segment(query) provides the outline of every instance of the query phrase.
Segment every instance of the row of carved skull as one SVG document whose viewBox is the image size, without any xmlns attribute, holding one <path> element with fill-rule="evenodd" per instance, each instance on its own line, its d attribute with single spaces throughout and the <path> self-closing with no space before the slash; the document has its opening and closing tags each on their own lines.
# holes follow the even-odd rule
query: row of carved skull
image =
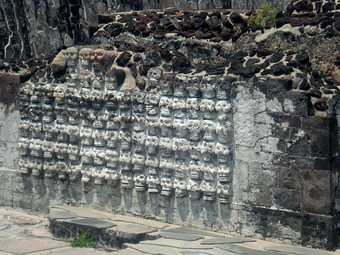
<svg viewBox="0 0 340 255">
<path fill-rule="evenodd" d="M 141 147 L 141 151 L 145 152 L 152 155 L 160 149 L 167 149 L 173 151 L 195 151 L 203 153 L 207 152 L 216 154 L 227 155 L 230 153 L 229 145 L 225 143 L 225 139 L 221 142 L 213 135 L 206 132 L 203 136 L 203 140 L 188 140 L 184 138 L 172 137 L 173 138 L 167 137 L 148 136 L 143 133 L 134 132 L 130 133 L 122 131 L 118 132 L 113 132 L 108 130 L 87 128 L 80 129 L 69 125 L 68 127 L 61 130 L 57 128 L 49 131 L 50 136 L 48 137 L 37 134 L 33 135 L 37 138 L 32 139 L 22 136 L 18 144 L 18 148 L 24 151 L 29 149 L 34 151 L 38 148 L 52 147 L 53 143 L 64 143 L 79 144 L 88 146 L 103 147 L 116 148 L 120 147 L 124 150 L 130 150 L 132 145 Z M 55 132 L 56 133 L 51 135 L 51 132 Z M 38 138 L 44 138 L 45 140 Z"/>
<path fill-rule="evenodd" d="M 72 97 L 79 102 L 82 100 L 97 100 L 110 101 L 110 103 L 117 103 L 118 106 L 120 102 L 128 103 L 133 102 L 139 104 L 143 104 L 151 106 L 158 106 L 165 107 L 171 109 L 181 109 L 205 111 L 230 112 L 231 108 L 231 104 L 225 99 L 220 100 L 195 98 L 181 97 L 176 97 L 162 96 L 159 94 L 151 94 L 153 93 L 146 94 L 141 92 L 137 92 L 131 96 L 127 96 L 124 92 L 118 91 L 101 91 L 96 89 L 92 89 L 83 88 L 79 90 L 73 89 L 68 88 L 64 86 L 57 86 L 54 90 L 54 94 L 53 94 L 57 101 L 62 101 L 68 97 Z"/>
<path fill-rule="evenodd" d="M 120 126 L 131 125 L 131 123 L 135 123 L 135 125 L 150 127 L 162 127 L 190 129 L 212 129 L 211 122 L 215 122 L 215 124 L 231 127 L 231 115 L 227 113 L 216 114 L 214 113 L 203 113 L 191 111 L 187 112 L 183 111 L 171 113 L 172 112 L 167 110 L 165 115 L 164 109 L 160 109 L 160 116 L 158 113 L 159 109 L 154 109 L 145 115 L 125 110 L 121 110 L 117 112 L 106 109 L 102 111 L 80 109 L 78 108 L 66 108 L 61 110 L 54 110 L 29 112 L 29 114 L 22 113 L 23 119 L 31 119 L 32 122 L 42 122 L 47 124 L 55 122 L 58 124 L 65 124 L 67 123 L 71 125 L 93 126 L 95 128 L 106 128 L 112 130 L 117 130 Z"/>
<path fill-rule="evenodd" d="M 125 171 L 119 171 L 106 168 L 84 167 L 80 165 L 73 165 L 72 167 L 64 162 L 60 161 L 52 161 L 43 162 L 39 160 L 34 160 L 20 159 L 18 164 L 22 172 L 27 173 L 32 169 L 34 175 L 41 175 L 41 172 L 44 172 L 46 177 L 51 178 L 58 175 L 58 178 L 62 179 L 66 178 L 66 172 L 70 177 L 71 180 L 81 176 L 82 182 L 86 183 L 93 179 L 95 184 L 103 184 L 105 180 L 116 185 L 120 182 L 122 189 L 134 189 L 141 192 L 147 191 L 151 193 L 160 193 L 163 195 L 169 196 L 175 193 L 176 197 L 184 197 L 189 193 L 192 197 L 194 194 L 196 199 L 199 193 L 203 193 L 203 199 L 210 200 L 215 199 L 215 196 L 227 198 L 231 195 L 230 182 L 230 175 L 211 177 L 209 175 L 207 179 L 204 175 L 200 180 L 194 177 L 187 178 L 182 174 L 176 174 L 173 176 L 165 174 L 160 176 L 154 173 L 145 174 L 143 171 L 139 172 Z"/>
<path fill-rule="evenodd" d="M 139 118 L 135 121 L 119 118 L 115 115 L 102 113 L 96 116 L 94 112 L 89 111 L 87 115 L 87 119 L 80 119 L 79 116 L 66 114 L 57 116 L 55 121 L 49 122 L 38 122 L 28 118 L 20 121 L 19 125 L 19 129 L 25 138 L 30 133 L 41 133 L 63 134 L 71 136 L 90 137 L 94 138 L 99 137 L 104 137 L 104 131 L 107 139 L 115 137 L 119 134 L 123 137 L 125 133 L 136 134 L 136 138 L 144 140 L 148 138 L 142 134 L 146 133 L 150 136 L 171 136 L 186 137 L 198 139 L 203 138 L 203 140 L 210 141 L 216 139 L 222 143 L 226 136 L 230 135 L 232 130 L 232 125 L 230 121 L 221 123 L 208 120 L 182 119 L 175 119 L 171 117 L 158 116 L 155 118 Z"/>
<path fill-rule="evenodd" d="M 160 154 L 159 156 L 145 155 L 137 151 L 132 152 L 128 151 L 117 151 L 113 150 L 89 147 L 81 147 L 59 143 L 49 144 L 42 146 L 33 143 L 33 145 L 26 146 L 20 145 L 20 150 L 22 157 L 30 158 L 29 155 L 34 156 L 30 159 L 34 161 L 40 159 L 44 159 L 47 161 L 54 159 L 72 163 L 79 162 L 84 166 L 105 166 L 111 169 L 122 169 L 131 170 L 132 167 L 142 169 L 146 167 L 154 167 L 164 169 L 179 170 L 185 172 L 189 170 L 198 172 L 215 173 L 226 173 L 230 172 L 228 166 L 230 159 L 226 158 L 221 155 L 212 161 L 211 155 L 203 154 L 200 159 L 198 154 L 192 153 L 174 157 L 167 154 Z"/>
<path fill-rule="evenodd" d="M 140 103 L 155 105 L 160 101 L 160 97 L 165 97 L 179 99 L 187 98 L 196 99 L 206 99 L 224 101 L 228 100 L 229 98 L 225 89 L 221 89 L 214 83 L 200 87 L 200 85 L 190 86 L 176 86 L 172 88 L 167 84 L 167 93 L 164 93 L 164 84 L 162 84 L 158 93 L 141 91 L 127 92 L 116 90 L 117 87 L 106 81 L 97 78 L 92 81 L 80 82 L 78 87 L 74 82 L 67 81 L 64 83 L 53 83 L 35 84 L 27 81 L 19 91 L 19 99 L 26 101 L 30 100 L 32 96 L 33 98 L 54 97 L 61 100 L 67 96 L 83 97 L 87 98 L 86 95 L 89 97 L 92 92 L 98 93 L 102 97 L 105 99 L 112 98 L 113 101 L 134 101 Z"/>
</svg>

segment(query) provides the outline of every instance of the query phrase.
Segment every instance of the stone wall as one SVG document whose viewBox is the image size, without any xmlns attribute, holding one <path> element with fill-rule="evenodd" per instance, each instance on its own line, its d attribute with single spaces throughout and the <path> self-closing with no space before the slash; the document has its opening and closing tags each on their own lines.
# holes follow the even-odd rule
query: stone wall
<svg viewBox="0 0 340 255">
<path fill-rule="evenodd" d="M 236 145 L 234 181 L 234 201 L 245 206 L 245 211 L 241 210 L 241 233 L 246 235 L 255 232 L 260 236 L 270 238 L 298 240 L 304 245 L 327 246 L 331 245 L 334 225 L 334 205 L 333 198 L 335 190 L 334 176 L 335 172 L 330 163 L 330 156 L 333 146 L 330 140 L 332 130 L 331 126 L 336 124 L 334 119 L 324 118 L 309 115 L 308 96 L 287 90 L 286 84 L 275 81 L 255 81 L 242 84 L 242 89 L 237 98 L 236 114 L 233 120 L 240 118 L 240 129 L 235 121 L 235 141 Z"/>
<path fill-rule="evenodd" d="M 46 1 L 40 0 L 0 0 L 0 30 L 1 34 L 0 45 L 0 59 L 4 59 L 9 62 L 17 62 L 18 58 L 32 61 L 32 58 L 44 58 L 48 59 L 61 49 L 67 47 L 80 43 L 86 44 L 94 31 L 98 29 L 102 20 L 105 20 L 107 14 L 113 11 L 124 11 L 154 9 L 164 9 L 170 7 L 181 9 L 217 9 L 221 8 L 248 9 L 260 8 L 264 1 L 234 1 L 233 3 L 229 0 L 163 0 L 159 1 L 153 0 L 102 0 L 98 1 L 90 0 L 71 0 L 73 1 L 59 0 Z M 272 2 L 280 8 L 284 8 L 289 4 L 285 1 L 278 3 Z"/>
<path fill-rule="evenodd" d="M 127 213 L 169 222 L 267 239 L 279 240 L 316 247 L 333 248 L 338 229 L 339 195 L 338 183 L 339 141 L 338 99 L 339 89 L 339 6 L 326 1 L 320 6 L 308 1 L 290 3 L 286 12 L 276 20 L 275 28 L 259 30 L 249 22 L 249 13 L 240 14 L 226 10 L 202 12 L 180 12 L 169 10 L 162 12 L 115 13 L 106 16 L 102 26 L 92 33 L 88 41 L 91 45 L 71 47 L 60 51 L 49 65 L 32 71 L 31 80 L 20 68 L 17 76 L 9 72 L 0 74 L 1 124 L 0 141 L 6 148 L 3 153 L 0 183 L 0 204 L 45 211 L 53 204 L 67 204 L 94 207 L 116 213 Z"/>
</svg>

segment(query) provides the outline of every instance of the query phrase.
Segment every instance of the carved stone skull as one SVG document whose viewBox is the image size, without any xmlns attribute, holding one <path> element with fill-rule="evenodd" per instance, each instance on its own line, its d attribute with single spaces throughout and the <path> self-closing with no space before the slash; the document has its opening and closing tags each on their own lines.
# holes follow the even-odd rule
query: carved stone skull
<svg viewBox="0 0 340 255">
<path fill-rule="evenodd" d="M 216 96 L 216 92 L 214 86 L 214 84 L 212 83 L 205 83 L 207 84 L 202 84 L 201 87 L 202 98 L 207 99 L 211 99 L 215 97 Z"/>
<path fill-rule="evenodd" d="M 161 178 L 161 185 L 162 189 L 161 191 L 161 195 L 166 196 L 171 196 L 173 194 L 174 184 L 172 177 L 167 175 L 163 175 Z"/>
<path fill-rule="evenodd" d="M 153 67 L 151 68 L 150 68 L 147 74 L 148 79 L 152 86 L 153 85 L 157 85 L 157 83 L 161 80 L 163 73 L 162 69 L 161 69 L 157 67 Z"/>
<path fill-rule="evenodd" d="M 92 137 L 94 142 L 94 146 L 100 147 L 104 147 L 106 144 L 106 131 L 101 129 L 94 129 L 92 133 Z"/>
<path fill-rule="evenodd" d="M 17 145 L 18 149 L 18 150 L 21 156 L 25 156 L 29 154 L 30 144 L 30 140 L 27 138 L 26 138 L 23 137 L 19 139 L 18 146 Z"/>
<path fill-rule="evenodd" d="M 134 182 L 135 190 L 138 192 L 142 192 L 146 191 L 147 186 L 146 183 L 146 175 L 142 172 L 138 172 L 138 173 L 134 175 Z"/>
<path fill-rule="evenodd" d="M 105 70 L 106 69 L 112 64 L 115 58 L 115 53 L 112 51 L 110 51 L 102 49 L 95 49 L 91 57 L 94 62 L 95 65 L 99 66 Z"/>
<path fill-rule="evenodd" d="M 42 144 L 41 140 L 37 140 L 33 139 L 35 140 L 31 140 L 29 145 L 30 153 L 31 151 L 31 156 L 39 158 L 40 157 L 42 157 L 43 153 L 42 148 Z"/>
<path fill-rule="evenodd" d="M 181 176 L 177 175 L 175 175 L 174 184 L 175 192 L 175 196 L 179 198 L 183 197 L 187 195 L 187 182 L 185 178 Z"/>
<path fill-rule="evenodd" d="M 46 159 L 52 159 L 54 155 L 54 146 L 53 142 L 47 141 L 43 141 L 42 146 L 43 153 L 43 157 Z"/>
<path fill-rule="evenodd" d="M 133 189 L 134 185 L 133 173 L 129 171 L 123 171 L 121 174 L 121 188 L 124 189 L 130 190 Z"/>
<path fill-rule="evenodd" d="M 149 176 L 148 174 L 146 182 L 148 186 L 148 192 L 151 193 L 159 193 L 160 187 L 160 179 L 158 175 L 154 174 L 150 174 L 150 172 L 149 171 Z"/>
<path fill-rule="evenodd" d="M 82 145 L 92 145 L 93 143 L 92 132 L 92 128 L 84 127 L 80 130 L 80 136 Z"/>
<path fill-rule="evenodd" d="M 101 148 L 98 148 L 94 151 L 95 155 L 93 159 L 94 161 L 94 165 L 97 166 L 101 166 L 105 165 L 106 161 L 106 155 L 105 150 Z"/>
<path fill-rule="evenodd" d="M 80 65 L 81 69 L 87 70 L 91 70 L 91 55 L 93 55 L 93 49 L 88 48 L 84 48 L 80 50 L 79 55 Z"/>
<path fill-rule="evenodd" d="M 224 184 L 218 183 L 217 186 L 217 191 L 218 199 L 220 203 L 225 204 L 230 202 L 231 194 L 231 189 L 229 184 Z"/>
<path fill-rule="evenodd" d="M 68 147 L 68 151 L 67 149 L 69 160 L 72 161 L 76 161 L 76 162 L 80 160 L 80 153 L 79 155 L 80 150 L 78 146 L 77 145 L 73 145 L 69 144 Z"/>
</svg>

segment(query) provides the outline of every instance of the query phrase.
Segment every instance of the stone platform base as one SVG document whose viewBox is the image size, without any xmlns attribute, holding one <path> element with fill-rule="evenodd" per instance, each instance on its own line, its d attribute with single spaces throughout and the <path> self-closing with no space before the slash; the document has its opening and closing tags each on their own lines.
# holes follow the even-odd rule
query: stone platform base
<svg viewBox="0 0 340 255">
<path fill-rule="evenodd" d="M 129 217 L 129 222 L 133 219 L 138 224 L 146 218 L 155 220 L 161 224 L 166 224 L 162 222 L 187 226 L 193 226 L 201 229 L 217 231 L 223 233 L 273 241 L 282 241 L 286 243 L 295 244 L 317 248 L 334 249 L 336 242 L 335 216 L 311 214 L 303 214 L 258 207 L 247 207 L 234 205 L 228 208 L 219 208 L 221 217 L 217 219 L 217 213 L 212 205 L 210 217 L 206 218 L 202 217 L 196 218 L 193 211 L 186 219 L 180 213 L 173 213 L 172 217 L 166 217 L 166 207 L 158 206 L 142 211 L 140 205 L 146 205 L 134 198 L 130 203 L 124 197 L 120 197 L 120 190 L 105 186 L 95 186 L 85 194 L 80 183 L 73 183 L 72 188 L 66 183 L 55 180 L 41 179 L 30 176 L 20 175 L 15 170 L 3 169 L 0 173 L 0 206 L 26 209 L 48 214 L 50 208 L 57 208 L 57 206 L 72 205 L 76 208 L 87 207 L 97 209 L 101 213 L 105 215 L 104 219 L 117 220 L 116 214 L 133 215 L 138 217 L 119 216 L 119 222 L 125 217 Z M 111 245 L 118 246 L 125 242 L 125 238 L 132 240 L 145 240 L 149 238 L 145 233 L 135 236 L 129 236 L 124 233 Z M 58 214 L 65 228 L 71 228 L 74 232 L 74 219 L 70 220 L 69 215 L 65 218 L 61 217 L 62 213 Z M 70 233 L 63 233 L 62 229 L 56 228 L 53 232 L 57 235 L 62 234 L 66 237 L 70 237 Z M 180 205 L 182 211 L 187 208 L 185 203 L 181 204 L 174 200 L 173 204 Z M 96 218 L 95 216 L 87 215 L 86 218 Z M 156 202 L 162 203 L 161 197 Z M 104 239 L 102 245 L 106 245 Z M 202 212 L 202 207 L 198 207 Z M 102 231 L 105 227 L 98 230 Z"/>
<path fill-rule="evenodd" d="M 93 209 L 67 206 L 50 207 L 49 220 L 49 230 L 57 237 L 61 237 L 67 240 L 75 238 L 81 231 L 86 231 L 96 237 L 97 244 L 97 248 L 118 249 L 114 254 L 121 255 L 141 255 L 145 254 L 164 255 L 176 254 L 181 255 L 197 254 L 212 255 L 302 255 L 308 254 L 313 255 L 330 255 L 338 254 L 320 250 L 305 248 L 294 246 L 275 244 L 269 242 L 237 236 L 229 236 L 223 233 L 201 230 L 194 228 L 177 226 L 147 219 L 140 218 L 122 215 L 114 215 Z"/>
</svg>

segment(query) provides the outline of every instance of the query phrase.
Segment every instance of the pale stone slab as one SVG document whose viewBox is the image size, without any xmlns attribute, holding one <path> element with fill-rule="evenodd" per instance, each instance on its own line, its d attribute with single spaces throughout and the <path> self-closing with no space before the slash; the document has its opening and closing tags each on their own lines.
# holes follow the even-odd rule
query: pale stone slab
<svg viewBox="0 0 340 255">
<path fill-rule="evenodd" d="M 160 221 L 146 219 L 139 217 L 135 217 L 124 215 L 111 215 L 110 218 L 113 221 L 122 222 L 135 223 L 140 224 L 154 228 L 161 229 L 163 229 L 170 226 L 169 224 L 160 222 Z"/>
<path fill-rule="evenodd" d="M 131 223 L 125 223 L 119 222 L 114 228 L 115 231 L 124 233 L 137 235 L 146 234 L 157 231 L 156 229 L 148 227 L 144 225 Z"/>
<path fill-rule="evenodd" d="M 115 255 L 145 255 L 145 253 L 140 251 L 135 250 L 131 248 L 126 248 L 128 249 L 123 249 L 118 251 L 112 254 Z"/>
<path fill-rule="evenodd" d="M 224 238 L 214 238 L 206 239 L 201 241 L 200 244 L 205 245 L 226 244 L 231 243 L 241 243 L 252 242 L 256 242 L 256 240 L 240 237 L 226 237 Z"/>
<path fill-rule="evenodd" d="M 169 224 L 160 222 L 159 221 L 146 219 L 139 217 L 113 214 L 105 212 L 90 208 L 79 207 L 67 206 L 55 206 L 50 208 L 50 210 L 53 208 L 66 211 L 73 213 L 79 217 L 86 218 L 91 218 L 108 219 L 114 222 L 117 221 L 117 222 L 121 222 L 134 223 L 148 226 L 153 228 L 162 229 L 163 229 L 170 226 Z"/>
<path fill-rule="evenodd" d="M 92 218 L 105 219 L 109 219 L 111 214 L 97 210 L 90 208 L 81 207 L 65 206 L 55 206 L 51 208 L 56 208 L 64 210 L 74 214 L 82 218 Z"/>
<path fill-rule="evenodd" d="M 50 208 L 50 209 L 49 213 L 48 218 L 52 220 L 57 219 L 67 219 L 76 218 L 77 216 L 78 215 L 70 211 L 57 208 Z"/>
<path fill-rule="evenodd" d="M 217 249 L 213 249 L 213 250 L 204 251 L 200 250 L 182 250 L 178 253 L 181 255 L 236 255 L 235 253 L 231 253 L 226 251 Z"/>
<path fill-rule="evenodd" d="M 245 255 L 279 255 L 283 253 L 276 253 L 267 251 L 259 250 L 252 249 L 236 245 L 230 244 L 222 244 L 216 246 L 217 248 L 222 250 L 227 251 L 231 253 Z M 286 252 L 285 254 L 287 254 Z"/>
<path fill-rule="evenodd" d="M 213 254 L 206 251 L 180 251 L 180 254 L 183 255 L 211 255 Z"/>
<path fill-rule="evenodd" d="M 161 231 L 159 234 L 161 237 L 169 239 L 173 239 L 187 241 L 196 241 L 203 238 L 203 237 L 186 233 L 179 233 L 171 232 Z"/>
<path fill-rule="evenodd" d="M 186 227 L 176 227 L 174 228 L 168 228 L 162 231 L 167 232 L 182 233 L 186 233 L 191 234 L 205 236 L 219 237 L 223 237 L 226 236 L 221 233 L 217 233 L 209 231 L 200 230 L 192 228 Z"/>
<path fill-rule="evenodd" d="M 4 218 L 10 222 L 19 225 L 35 225 L 41 223 L 41 220 L 34 218 L 26 216 L 18 215 L 5 215 Z"/>
<path fill-rule="evenodd" d="M 4 252 L 6 252 L 18 254 L 23 254 L 35 252 L 52 249 L 69 246 L 69 243 L 54 240 L 46 239 L 23 239 L 19 240 L 13 239 L 2 239 L 4 240 L 0 240 L 0 250 Z"/>
<path fill-rule="evenodd" d="M 36 255 L 108 255 L 112 253 L 96 250 L 92 248 L 76 248 L 66 247 L 68 248 L 63 248 L 51 250 L 35 253 L 33 254 Z"/>
<path fill-rule="evenodd" d="M 281 245 L 273 245 L 275 246 L 270 246 L 265 248 L 265 250 L 277 252 L 286 253 L 297 255 L 329 255 L 333 254 L 333 253 L 321 250 L 308 248 L 301 247 L 297 246 Z"/>
<path fill-rule="evenodd" d="M 106 220 L 94 218 L 84 218 L 80 219 L 68 219 L 60 221 L 62 222 L 66 222 L 72 224 L 78 225 L 84 227 L 88 227 L 98 229 L 104 229 L 111 228 L 115 226 L 112 222 Z"/>
<path fill-rule="evenodd" d="M 213 249 L 215 247 L 206 245 L 200 245 L 199 242 L 192 242 L 180 240 L 171 239 L 159 238 L 161 239 L 143 241 L 140 243 L 145 244 L 158 246 L 169 247 L 178 248 L 182 249 L 205 250 Z"/>
<path fill-rule="evenodd" d="M 235 255 L 235 253 L 229 252 L 225 250 L 217 249 L 219 248 L 214 248 L 211 252 L 210 250 L 211 254 L 216 255 Z"/>
<path fill-rule="evenodd" d="M 34 237 L 40 237 L 44 238 L 48 237 L 49 238 L 53 238 L 53 236 L 45 226 L 40 226 L 42 227 L 35 228 L 31 230 L 30 235 L 32 235 Z"/>
<path fill-rule="evenodd" d="M 166 247 L 158 245 L 140 244 L 127 244 L 128 247 L 145 254 L 164 255 L 175 255 L 179 254 L 180 250 L 176 248 L 170 247 Z"/>
</svg>

